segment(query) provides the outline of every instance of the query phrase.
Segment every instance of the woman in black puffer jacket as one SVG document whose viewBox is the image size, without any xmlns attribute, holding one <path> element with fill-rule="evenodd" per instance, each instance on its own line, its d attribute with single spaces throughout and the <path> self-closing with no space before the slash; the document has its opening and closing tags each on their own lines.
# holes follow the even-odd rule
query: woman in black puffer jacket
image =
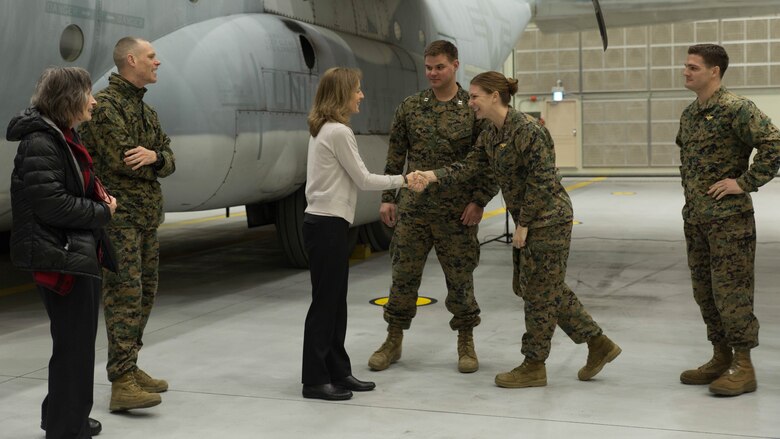
<svg viewBox="0 0 780 439">
<path fill-rule="evenodd" d="M 20 141 L 11 178 L 11 194 L 13 223 L 10 242 L 12 263 L 17 268 L 31 272 L 50 318 L 53 348 L 49 366 L 48 394 L 43 402 L 41 427 L 46 431 L 46 438 L 88 438 L 100 432 L 100 423 L 88 417 L 93 400 L 94 351 L 101 285 L 102 266 L 113 269 L 113 252 L 103 230 L 116 208 L 116 200 L 106 193 L 93 171 L 91 156 L 81 144 L 74 127 L 90 118 L 95 101 L 91 94 L 91 80 L 87 71 L 80 68 L 47 68 L 39 80 L 29 108 L 10 121 L 6 136 L 9 141 Z"/>
</svg>

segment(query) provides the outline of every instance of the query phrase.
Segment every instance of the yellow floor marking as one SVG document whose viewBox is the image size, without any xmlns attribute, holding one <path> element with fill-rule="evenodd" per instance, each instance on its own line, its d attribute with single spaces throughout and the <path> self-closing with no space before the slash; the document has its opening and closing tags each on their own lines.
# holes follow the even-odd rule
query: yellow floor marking
<svg viewBox="0 0 780 439">
<path fill-rule="evenodd" d="M 203 223 L 223 219 L 228 219 L 224 214 L 220 215 L 189 220 L 185 220 L 162 224 L 159 228 L 166 228 Z M 246 212 L 237 212 L 235 213 L 231 213 L 230 218 L 235 217 L 239 217 L 246 216 Z"/>
<path fill-rule="evenodd" d="M 603 181 L 607 179 L 606 177 L 597 177 L 595 178 L 564 187 L 568 191 L 572 191 L 589 185 L 594 183 Z M 506 212 L 506 208 L 500 208 L 483 213 L 483 220 L 502 214 Z M 382 306 L 387 303 L 388 299 L 387 297 L 380 297 L 369 302 L 375 305 Z M 419 296 L 417 302 L 417 306 L 423 306 L 431 303 L 429 298 Z M 574 224 L 580 224 L 580 221 L 574 221 Z"/>
<path fill-rule="evenodd" d="M 179 221 L 170 223 L 166 223 L 160 226 L 160 228 L 168 228 L 203 223 L 227 218 L 224 214 L 215 216 L 196 219 Z M 36 284 L 30 283 L 7 288 L 0 289 L 0 297 L 22 292 L 34 290 Z M 566 191 L 572 191 L 590 185 L 590 184 L 606 180 L 606 177 L 598 177 L 587 181 L 581 182 L 565 187 Z M 507 210 L 504 208 L 499 208 L 483 214 L 483 220 L 503 213 Z M 431 303 L 429 298 L 419 297 L 417 306 L 423 306 Z M 231 217 L 239 217 L 246 216 L 246 212 L 231 213 Z M 421 303 L 421 301 L 429 300 L 425 303 Z"/>
<path fill-rule="evenodd" d="M 589 185 L 598 182 L 604 181 L 608 178 L 606 177 L 597 177 L 592 179 L 567 186 L 564 188 L 568 191 L 572 191 Z"/>
<path fill-rule="evenodd" d="M 482 219 L 483 220 L 490 218 L 497 215 L 502 214 L 507 210 L 503 207 L 487 212 L 484 213 Z"/>
<path fill-rule="evenodd" d="M 424 306 L 429 305 L 436 302 L 436 300 L 428 297 L 418 296 L 417 303 L 416 301 L 416 306 Z M 389 298 L 387 297 L 380 297 L 370 301 L 370 303 L 379 306 L 383 306 L 388 302 Z"/>
<path fill-rule="evenodd" d="M 607 177 L 597 177 L 592 179 L 567 186 L 564 188 L 568 191 L 576 190 L 594 183 L 603 181 L 607 179 Z M 497 215 L 503 214 L 507 210 L 503 207 L 484 213 L 482 219 L 483 220 L 490 218 Z"/>
<path fill-rule="evenodd" d="M 188 220 L 178 221 L 161 225 L 160 228 L 170 228 L 207 222 L 228 218 L 224 214 L 215 216 Z M 6 288 L 0 289 L 0 297 L 6 296 L 18 293 L 31 291 L 35 289 L 35 283 L 29 283 Z M 246 212 L 237 212 L 231 213 L 231 217 L 239 217 L 246 216 Z"/>
<path fill-rule="evenodd" d="M 0 297 L 14 294 L 24 292 L 32 291 L 36 288 L 34 283 L 27 283 L 29 284 L 24 284 L 11 287 L 3 289 L 0 289 Z"/>
</svg>

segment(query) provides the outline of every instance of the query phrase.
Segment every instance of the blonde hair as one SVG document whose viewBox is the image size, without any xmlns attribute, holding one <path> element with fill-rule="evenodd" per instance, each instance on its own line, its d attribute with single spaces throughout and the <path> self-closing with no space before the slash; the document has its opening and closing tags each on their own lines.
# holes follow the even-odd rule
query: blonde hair
<svg viewBox="0 0 780 439">
<path fill-rule="evenodd" d="M 509 78 L 498 72 L 492 71 L 488 71 L 477 75 L 469 82 L 473 85 L 477 85 L 490 94 L 494 92 L 498 92 L 502 102 L 505 106 L 509 104 L 513 95 L 517 93 L 518 89 L 518 80 L 513 78 Z"/>
<path fill-rule="evenodd" d="M 87 105 L 88 99 L 87 93 L 91 93 L 92 83 L 89 73 L 85 69 L 78 67 L 51 67 L 44 70 L 37 83 L 35 91 L 30 102 L 39 112 L 53 121 L 59 128 L 64 129 L 70 128 L 73 121 L 78 119 Z"/>
<path fill-rule="evenodd" d="M 313 105 L 308 117 L 309 133 L 315 137 L 326 122 L 336 122 L 345 124 L 349 122 L 350 111 L 348 106 L 353 94 L 357 90 L 362 74 L 360 70 L 346 67 L 335 67 L 327 70 L 321 77 L 315 96 Z"/>
</svg>

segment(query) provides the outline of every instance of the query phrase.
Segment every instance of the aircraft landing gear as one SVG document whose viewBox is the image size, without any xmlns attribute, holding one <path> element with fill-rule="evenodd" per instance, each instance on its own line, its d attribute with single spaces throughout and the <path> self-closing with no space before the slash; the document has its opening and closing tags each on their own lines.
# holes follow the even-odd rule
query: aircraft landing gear
<svg viewBox="0 0 780 439">
<path fill-rule="evenodd" d="M 279 242 L 288 260 L 293 267 L 300 268 L 308 268 L 308 258 L 304 244 L 302 231 L 304 212 L 307 205 L 305 197 L 305 184 L 291 195 L 277 202 L 276 209 L 276 226 Z M 363 227 L 352 227 L 348 233 L 348 246 L 350 254 L 357 244 L 360 237 L 360 231 Z"/>
<path fill-rule="evenodd" d="M 393 233 L 393 229 L 386 226 L 381 220 L 364 225 L 359 228 L 360 232 L 360 241 L 369 244 L 372 251 L 385 251 L 389 249 L 390 243 Z"/>
<path fill-rule="evenodd" d="M 294 193 L 277 202 L 276 211 L 276 228 L 280 244 L 287 258 L 291 265 L 297 268 L 308 268 L 308 257 L 306 253 L 303 241 L 302 229 L 304 212 L 307 205 L 305 197 L 305 184 Z"/>
</svg>

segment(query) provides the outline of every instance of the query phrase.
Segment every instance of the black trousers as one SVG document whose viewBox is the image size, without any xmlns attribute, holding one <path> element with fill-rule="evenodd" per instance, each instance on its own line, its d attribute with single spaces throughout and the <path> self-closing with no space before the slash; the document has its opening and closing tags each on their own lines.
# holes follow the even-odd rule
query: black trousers
<svg viewBox="0 0 780 439">
<path fill-rule="evenodd" d="M 303 385 L 316 385 L 325 384 L 352 374 L 350 360 L 344 346 L 347 323 L 347 305 L 348 275 L 349 271 L 347 238 L 349 223 L 342 218 L 305 214 L 303 228 L 304 245 L 308 253 L 312 287 L 312 301 L 305 321 L 303 353 L 302 381 Z"/>
<path fill-rule="evenodd" d="M 101 283 L 100 279 L 83 276 L 77 276 L 72 290 L 68 295 L 62 296 L 48 289 L 37 286 L 50 319 L 50 330 L 53 344 L 52 355 L 49 362 L 48 393 L 42 404 L 42 424 L 46 429 L 46 438 L 90 438 L 88 419 L 93 403 L 95 348 Z"/>
</svg>

